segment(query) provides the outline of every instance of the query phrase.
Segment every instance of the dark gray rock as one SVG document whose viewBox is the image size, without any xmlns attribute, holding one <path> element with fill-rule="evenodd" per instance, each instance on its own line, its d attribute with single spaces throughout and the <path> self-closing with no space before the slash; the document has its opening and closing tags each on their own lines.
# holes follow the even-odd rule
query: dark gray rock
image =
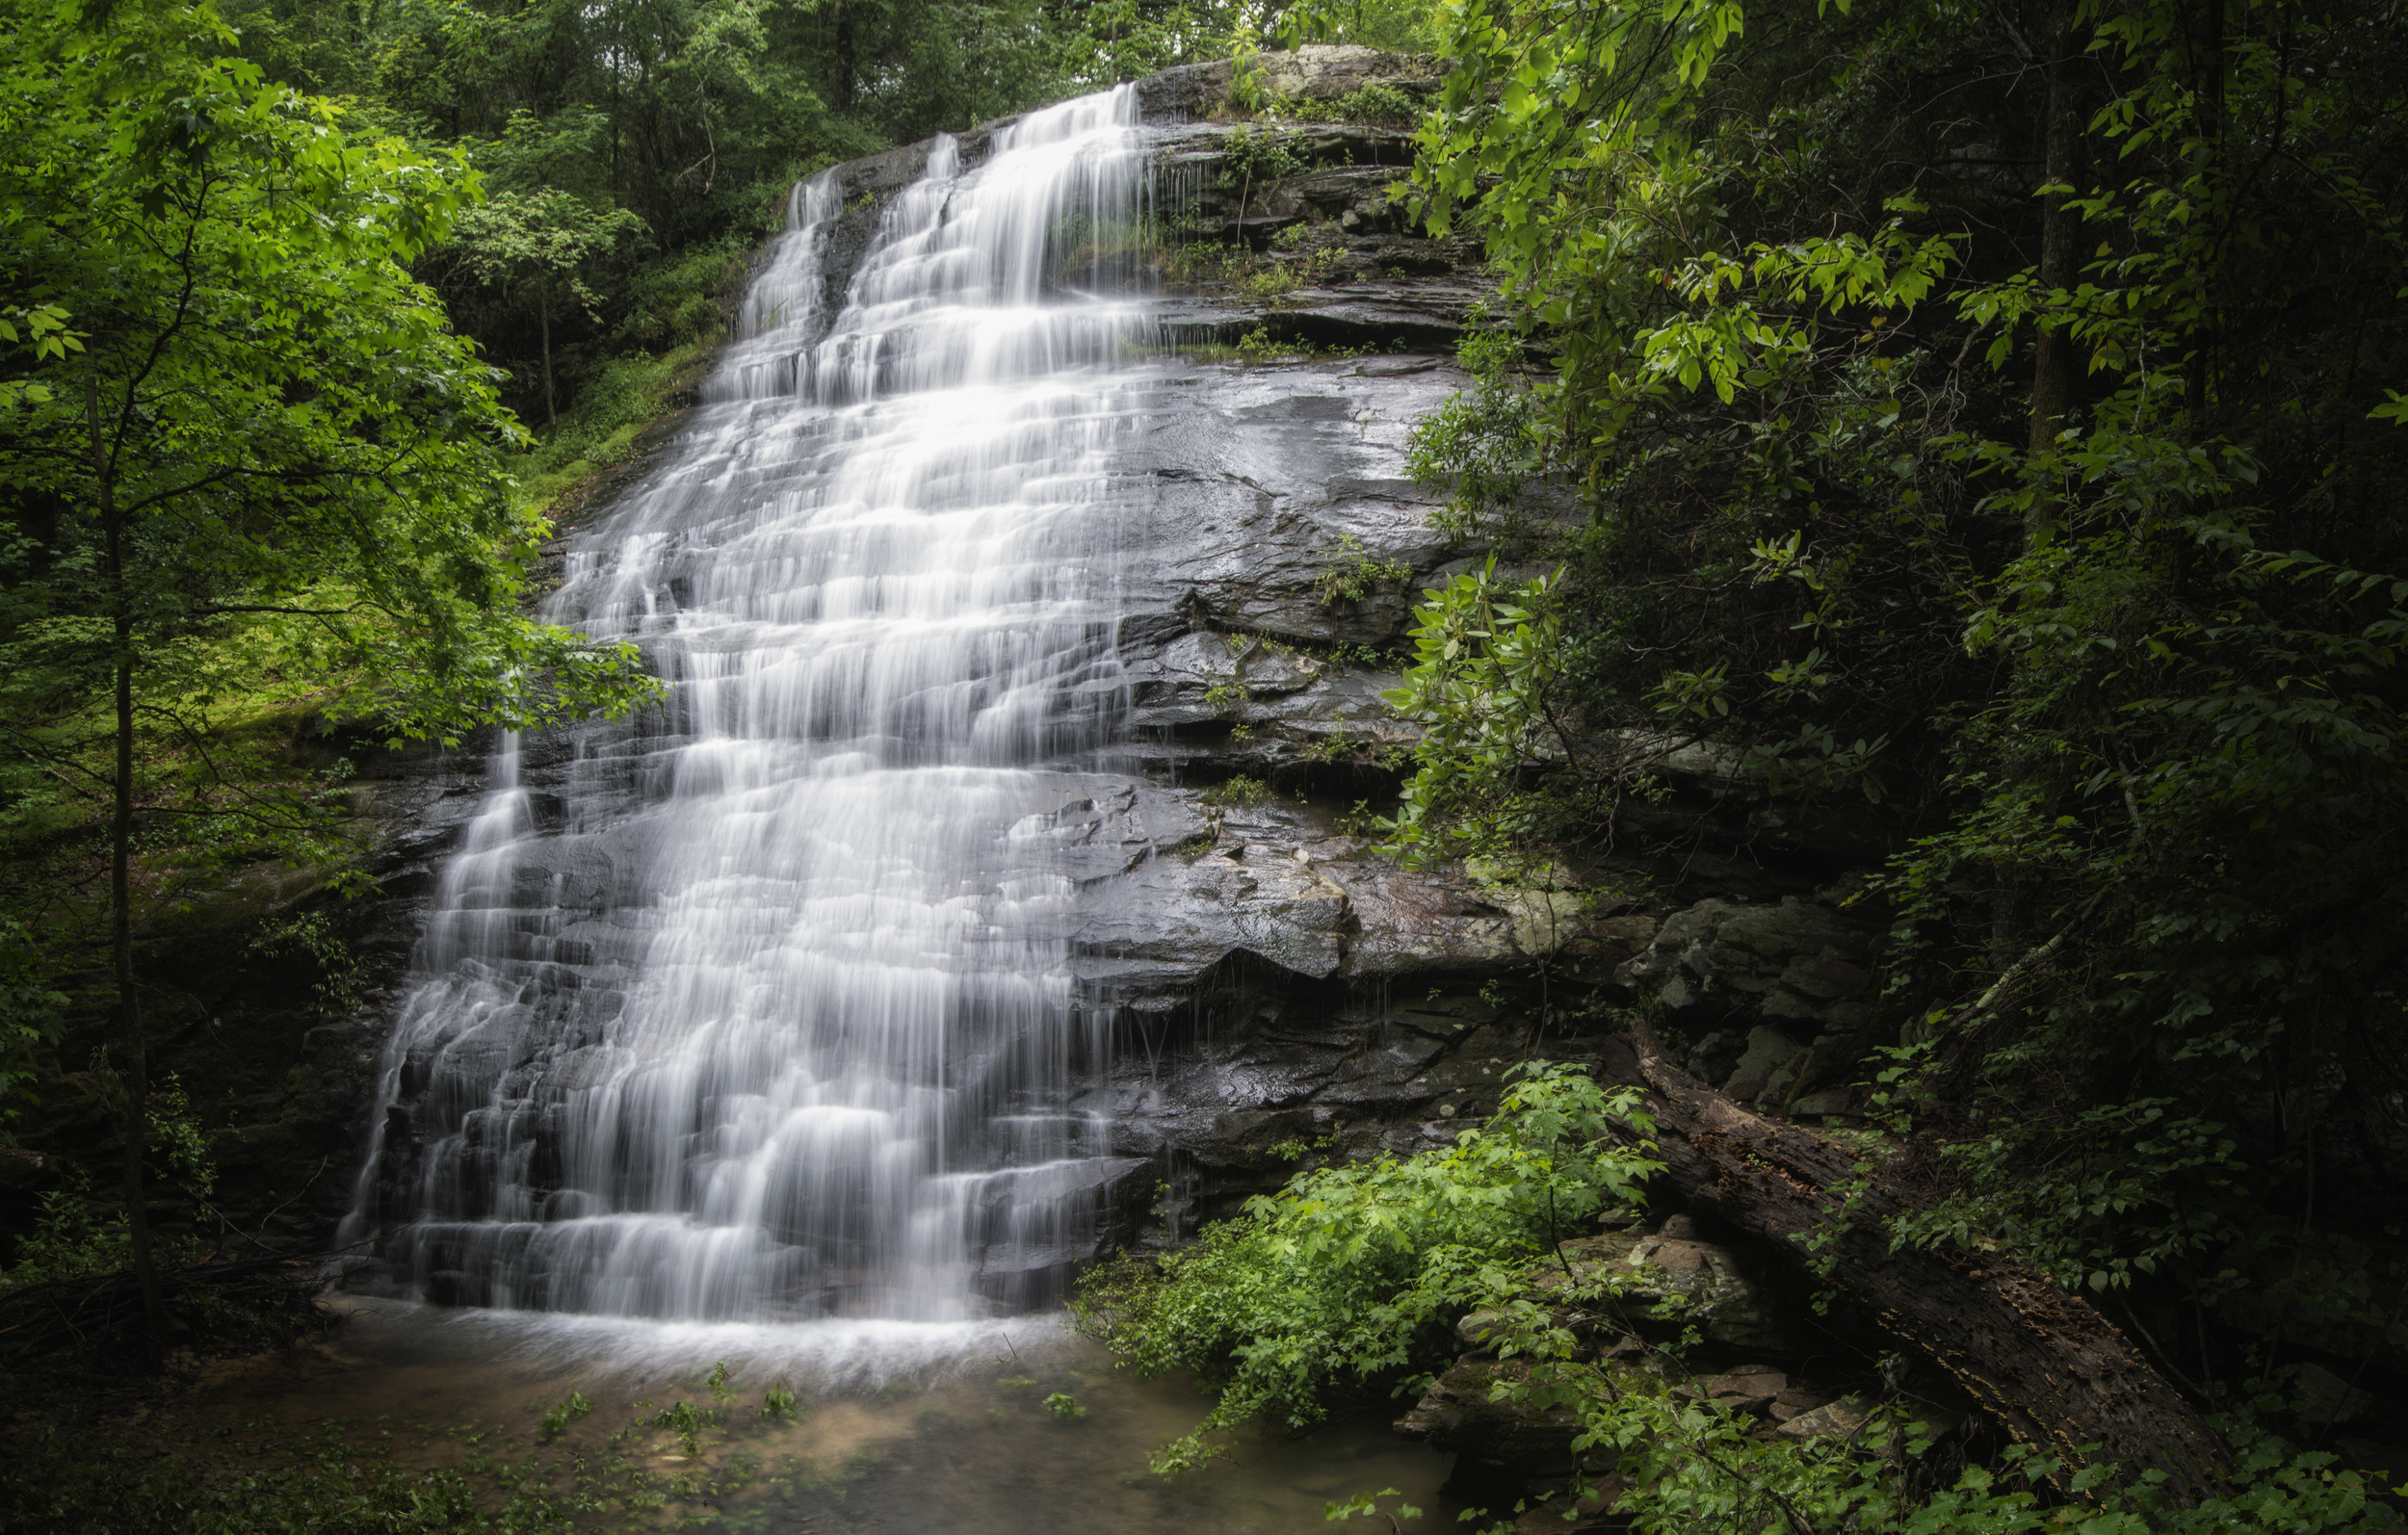
<svg viewBox="0 0 2408 1535">
<path fill-rule="evenodd" d="M 1644 952 L 1619 966 L 1615 977 L 1696 1037 L 1689 1064 L 1734 1098 L 1778 1109 L 1796 1095 L 1830 1083 L 1861 1057 L 1876 930 L 1824 903 L 1790 897 L 1770 905 L 1709 899 L 1667 917 Z"/>
<path fill-rule="evenodd" d="M 1584 1430 L 1578 1414 L 1569 1406 L 1535 1407 L 1495 1394 L 1527 1382 L 1531 1368 L 1526 1363 L 1467 1357 L 1445 1371 L 1395 1427 L 1399 1436 L 1525 1476 L 1561 1475 L 1575 1470 L 1579 1458 L 1572 1445 Z"/>
</svg>

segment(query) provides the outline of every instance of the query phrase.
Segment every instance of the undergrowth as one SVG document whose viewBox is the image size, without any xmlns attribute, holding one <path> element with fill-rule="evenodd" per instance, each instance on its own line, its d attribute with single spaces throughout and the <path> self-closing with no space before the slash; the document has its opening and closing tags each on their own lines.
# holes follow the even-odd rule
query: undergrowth
<svg viewBox="0 0 2408 1535">
<path fill-rule="evenodd" d="M 1323 1395 L 1339 1389 L 1413 1390 L 1440 1359 L 1454 1316 L 1504 1292 L 1528 1257 L 1584 1228 L 1608 1203 L 1624 1201 L 1656 1166 L 1640 1149 L 1610 1144 L 1602 1137 L 1616 1123 L 1643 1135 L 1651 1127 L 1631 1089 L 1609 1093 L 1577 1068 L 1541 1063 L 1509 1089 L 1496 1116 L 1444 1151 L 1305 1172 L 1275 1196 L 1253 1198 L 1239 1218 L 1209 1228 L 1194 1246 L 1153 1262 L 1126 1258 L 1094 1273 L 1073 1298 L 1073 1321 L 1146 1378 L 1189 1368 L 1218 1397 L 1200 1426 L 1158 1451 L 1153 1468 L 1165 1473 L 1191 1468 L 1211 1454 L 1206 1436 L 1257 1420 L 1300 1432 L 1324 1417 Z"/>
<path fill-rule="evenodd" d="M 1657 1169 L 1635 1090 L 1605 1091 L 1579 1068 L 1558 1063 L 1527 1067 L 1491 1119 L 1446 1150 L 1303 1172 L 1179 1253 L 1153 1262 L 1125 1258 L 1089 1277 L 1072 1303 L 1077 1325 L 1143 1377 L 1190 1369 L 1217 1399 L 1199 1427 L 1158 1451 L 1151 1469 L 1174 1475 L 1216 1454 L 1212 1437 L 1251 1423 L 1271 1434 L 1299 1434 L 1324 1418 L 1334 1398 L 1368 1389 L 1416 1392 L 1457 1349 L 1453 1324 L 1479 1309 L 1485 1346 L 1504 1363 L 1493 1391 L 1514 1412 L 1572 1411 L 1581 1427 L 1572 1446 L 1584 1468 L 1553 1506 L 1471 1509 L 1462 1518 L 1482 1535 L 1513 1535 L 1562 1509 L 1606 1515 L 1636 1535 L 1832 1535 L 1881 1530 L 1919 1535 L 2013 1535 L 2046 1529 L 2106 1535 L 2208 1531 L 2365 1532 L 2397 1527 L 2397 1516 L 2328 1452 L 2303 1451 L 2257 1426 L 2256 1415 L 2290 1405 L 2267 1392 L 2212 1422 L 2234 1455 L 2218 1496 L 2184 1507 L 2162 1474 L 2012 1446 L 1984 1466 L 1936 1452 L 1932 1433 L 1899 1403 L 1876 1403 L 1854 1434 L 1797 1442 L 1768 1438 L 1754 1416 L 1715 1405 L 1682 1362 L 1693 1329 L 1668 1347 L 1640 1335 L 1623 1298 L 1640 1275 L 1606 1264 L 1575 1265 L 1549 1252 Z M 1388 1512 L 1366 1491 L 1329 1504 L 1330 1521 Z"/>
</svg>

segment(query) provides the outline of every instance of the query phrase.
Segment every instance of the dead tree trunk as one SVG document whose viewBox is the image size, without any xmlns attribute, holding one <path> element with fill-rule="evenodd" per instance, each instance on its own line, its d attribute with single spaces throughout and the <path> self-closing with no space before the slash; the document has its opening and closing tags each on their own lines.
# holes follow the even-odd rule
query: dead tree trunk
<svg viewBox="0 0 2408 1535">
<path fill-rule="evenodd" d="M 2016 1438 L 2057 1456 L 2069 1469 L 2096 1460 L 2118 1463 L 2128 1474 L 2155 1467 L 2186 1504 L 2212 1495 L 2230 1464 L 2223 1446 L 2197 1413 L 2096 1310 L 2009 1254 L 1892 1249 L 1882 1222 L 1906 1207 L 1874 1178 L 1845 1207 L 1851 1188 L 1866 1180 L 1854 1156 L 1818 1134 L 1752 1114 L 1686 1076 L 1662 1057 L 1653 1033 L 1642 1024 L 1635 1034 L 1636 1059 L 1608 1062 L 1609 1072 L 1646 1084 L 1667 1180 L 1691 1205 L 1803 1265 L 1812 1255 L 1829 1262 L 1828 1281 L 1871 1308 L 1890 1331 L 1947 1370 Z M 1813 1255 L 1798 1238 L 1828 1232 L 1831 1238 Z"/>
</svg>

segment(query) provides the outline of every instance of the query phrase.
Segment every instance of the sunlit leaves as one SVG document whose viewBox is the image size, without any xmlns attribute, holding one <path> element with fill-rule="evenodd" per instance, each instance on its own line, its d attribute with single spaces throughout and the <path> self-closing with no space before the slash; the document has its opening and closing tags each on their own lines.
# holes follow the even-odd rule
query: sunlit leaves
<svg viewBox="0 0 2408 1535">
<path fill-rule="evenodd" d="M 1443 1150 L 1323 1168 L 1300 1175 L 1275 1195 L 1251 1198 L 1241 1216 L 1209 1228 L 1195 1244 L 1163 1260 L 1158 1272 L 1130 1262 L 1086 1281 L 1073 1309 L 1081 1324 L 1144 1376 L 1186 1368 L 1217 1394 L 1205 1424 L 1157 1456 L 1157 1471 L 1188 1470 L 1209 1453 L 1203 1435 L 1256 1419 L 1292 1432 L 1321 1420 L 1324 1387 L 1374 1382 L 1400 1368 L 1424 1369 L 1452 1352 L 1450 1326 L 1465 1309 L 1503 1296 L 1527 1258 L 1585 1229 L 1602 1207 L 1633 1201 L 1657 1166 L 1643 1138 L 1653 1130 L 1633 1089 L 1604 1089 L 1578 1067 L 1533 1064 L 1505 1091 L 1497 1114 Z"/>
</svg>

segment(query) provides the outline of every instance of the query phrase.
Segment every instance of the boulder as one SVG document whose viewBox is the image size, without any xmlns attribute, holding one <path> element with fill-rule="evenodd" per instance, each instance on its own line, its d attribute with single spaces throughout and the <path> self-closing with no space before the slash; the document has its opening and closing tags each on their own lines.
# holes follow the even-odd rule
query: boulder
<svg viewBox="0 0 2408 1535">
<path fill-rule="evenodd" d="M 1396 1426 L 1399 1436 L 1526 1476 L 1557 1475 L 1573 1470 L 1577 1458 L 1571 1445 L 1584 1430 L 1577 1413 L 1568 1406 L 1539 1408 L 1510 1399 L 1496 1399 L 1497 1392 L 1529 1379 L 1529 1366 L 1519 1361 L 1499 1362 L 1467 1356 L 1442 1374 Z"/>
<path fill-rule="evenodd" d="M 1800 1351 L 1795 1333 L 1775 1295 L 1758 1280 L 1736 1249 L 1715 1243 L 1660 1236 L 1637 1236 L 1622 1262 L 1632 1272 L 1622 1297 L 1627 1312 L 1639 1328 L 1675 1331 L 1693 1325 L 1709 1344 L 1739 1351 L 1794 1358 Z M 1596 1240 L 1610 1244 L 1618 1238 L 1607 1236 Z"/>
<path fill-rule="evenodd" d="M 1740 1102 L 1768 1101 L 1781 1103 L 1786 1089 L 1796 1080 L 1798 1060 L 1809 1053 L 1806 1046 L 1796 1042 L 1776 1026 L 1762 1025 L 1746 1033 L 1742 1053 L 1722 1091 Z"/>
<path fill-rule="evenodd" d="M 1756 1415 L 1768 1414 L 1778 1399 L 1791 1389 L 1787 1373 L 1767 1368 L 1748 1368 L 1703 1376 L 1694 1383 L 1697 1392 L 1726 1411 Z"/>
<path fill-rule="evenodd" d="M 1669 1335 L 1693 1326 L 1710 1345 L 1741 1354 L 1796 1357 L 1800 1351 L 1795 1329 L 1779 1298 L 1754 1276 L 1752 1266 L 1733 1248 L 1689 1236 L 1632 1231 L 1608 1233 L 1562 1242 L 1557 1255 L 1531 1267 L 1525 1276 L 1526 1292 L 1543 1303 L 1549 1294 L 1574 1283 L 1583 1287 L 1617 1281 L 1623 1321 L 1643 1334 Z M 1483 1310 L 1465 1316 L 1457 1329 L 1469 1347 L 1484 1347 L 1498 1317 Z"/>
<path fill-rule="evenodd" d="M 2370 1393 L 2357 1388 L 2341 1375 L 2315 1363 L 2298 1366 L 2291 1384 L 2300 1400 L 2298 1415 L 2303 1422 L 2325 1424 L 2346 1422 L 2364 1416 L 2374 1401 Z"/>
<path fill-rule="evenodd" d="M 1707 899 L 1666 919 L 1643 950 L 1615 970 L 1615 978 L 1688 1030 L 1696 1041 L 1688 1064 L 1733 1099 L 1778 1109 L 1798 1094 L 1829 1084 L 1861 1058 L 1874 931 L 1824 903 L 1789 896 L 1774 905 Z"/>
<path fill-rule="evenodd" d="M 1871 1414 L 1873 1403 L 1861 1396 L 1850 1396 L 1838 1399 L 1800 1414 L 1782 1423 L 1776 1431 L 1783 1438 L 1799 1442 L 1833 1437 L 1845 1438 L 1860 1431 Z"/>
</svg>

